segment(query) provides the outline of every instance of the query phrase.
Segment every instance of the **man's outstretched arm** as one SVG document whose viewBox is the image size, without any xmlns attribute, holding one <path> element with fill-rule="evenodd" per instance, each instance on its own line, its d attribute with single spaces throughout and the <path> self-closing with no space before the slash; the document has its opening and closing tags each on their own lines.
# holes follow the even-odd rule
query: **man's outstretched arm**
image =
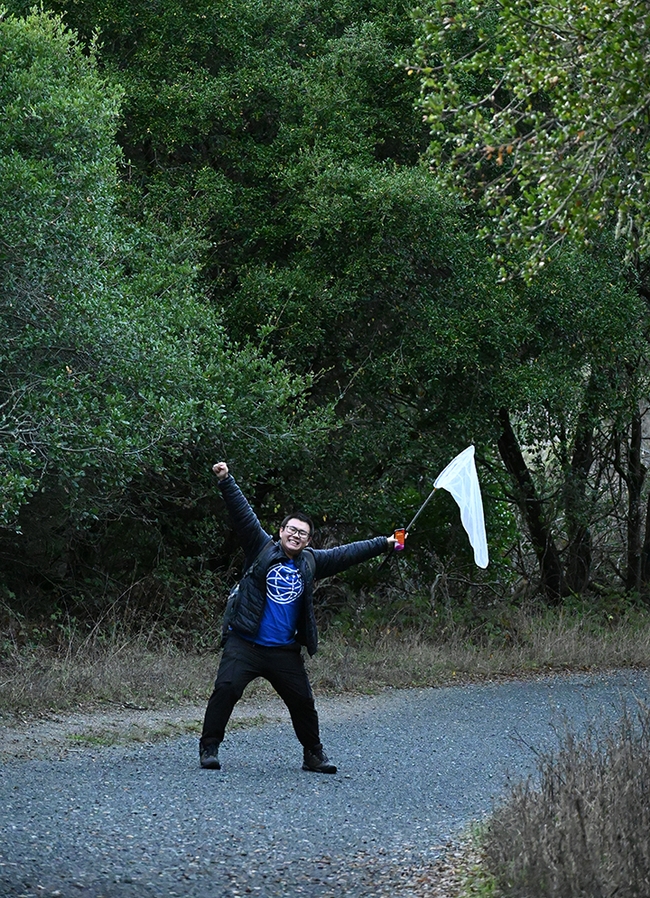
<svg viewBox="0 0 650 898">
<path fill-rule="evenodd" d="M 320 579 L 337 574 L 355 565 L 387 552 L 394 551 L 396 543 L 394 536 L 389 536 L 359 541 L 324 550 L 312 549 L 316 564 L 315 578 Z"/>
<path fill-rule="evenodd" d="M 241 540 L 248 564 L 255 558 L 271 537 L 262 527 L 257 516 L 230 473 L 228 466 L 225 462 L 218 462 L 211 467 L 219 482 L 219 488 L 226 503 L 234 528 Z"/>
</svg>

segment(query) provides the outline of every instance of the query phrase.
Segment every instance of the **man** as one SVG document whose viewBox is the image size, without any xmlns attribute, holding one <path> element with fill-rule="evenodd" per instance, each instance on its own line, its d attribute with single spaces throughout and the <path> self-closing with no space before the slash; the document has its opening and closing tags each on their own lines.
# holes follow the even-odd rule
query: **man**
<svg viewBox="0 0 650 898">
<path fill-rule="evenodd" d="M 245 573 L 229 599 L 224 620 L 224 649 L 214 688 L 206 709 L 199 749 L 201 767 L 220 770 L 218 750 L 233 709 L 248 684 L 258 676 L 267 679 L 287 705 L 296 735 L 303 747 L 303 770 L 333 774 L 338 769 L 328 760 L 320 740 L 319 723 L 312 692 L 301 654 L 303 644 L 311 656 L 316 652 L 318 637 L 313 604 L 313 581 L 334 575 L 356 564 L 395 548 L 395 537 L 380 537 L 323 550 L 309 548 L 313 532 L 312 520 L 299 512 L 284 518 L 279 531 L 279 539 L 275 540 L 263 529 L 255 513 L 230 474 L 226 462 L 220 462 L 212 466 L 234 527 L 242 542 L 246 558 Z"/>
</svg>

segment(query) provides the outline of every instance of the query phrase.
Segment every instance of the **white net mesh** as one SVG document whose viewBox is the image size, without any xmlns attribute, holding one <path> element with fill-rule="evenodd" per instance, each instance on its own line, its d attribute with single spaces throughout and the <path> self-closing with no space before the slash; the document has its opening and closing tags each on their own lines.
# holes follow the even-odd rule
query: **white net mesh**
<svg viewBox="0 0 650 898">
<path fill-rule="evenodd" d="M 487 568 L 489 559 L 482 501 L 474 457 L 475 451 L 474 446 L 470 446 L 454 458 L 439 475 L 434 484 L 435 488 L 448 490 L 459 506 L 462 524 L 468 535 L 474 554 L 475 563 L 482 568 Z"/>
</svg>

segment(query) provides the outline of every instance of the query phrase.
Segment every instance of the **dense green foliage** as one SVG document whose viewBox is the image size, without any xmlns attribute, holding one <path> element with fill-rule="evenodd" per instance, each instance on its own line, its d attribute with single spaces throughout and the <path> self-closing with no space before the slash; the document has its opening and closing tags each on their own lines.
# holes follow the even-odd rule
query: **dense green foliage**
<svg viewBox="0 0 650 898">
<path fill-rule="evenodd" d="M 93 578 L 96 586 L 107 573 L 119 583 L 134 576 L 137 566 L 161 555 L 160 543 L 172 508 L 180 515 L 205 499 L 215 447 L 227 455 L 235 444 L 249 471 L 262 471 L 281 455 L 285 463 L 302 456 L 319 422 L 303 416 L 301 394 L 306 384 L 251 348 L 232 347 L 216 311 L 197 290 L 197 243 L 170 232 L 129 221 L 119 212 L 118 152 L 114 137 L 120 94 L 98 72 L 94 53 L 89 56 L 56 19 L 32 15 L 26 20 L 6 18 L 0 25 L 3 47 L 0 76 L 4 117 L 0 163 L 0 206 L 3 223 L 0 424 L 2 471 L 2 543 L 7 586 L 25 599 L 40 587 L 81 588 L 78 578 Z M 175 553 L 192 537 L 172 532 L 162 554 Z"/>
<path fill-rule="evenodd" d="M 422 16 L 423 28 L 418 57 L 423 77 L 423 105 L 432 129 L 435 158 L 448 162 L 452 181 L 481 195 L 492 217 L 491 228 L 500 240 L 526 246 L 530 254 L 526 264 L 543 265 L 550 245 L 568 236 L 582 243 L 615 225 L 616 233 L 627 241 L 630 250 L 646 257 L 650 248 L 647 193 L 650 140 L 648 113 L 650 106 L 650 11 L 645 0 L 552 0 L 438 0 Z"/>
<path fill-rule="evenodd" d="M 418 105 L 420 84 L 399 61 L 412 54 L 419 27 L 403 0 L 282 0 L 271 5 L 246 0 L 143 3 L 97 0 L 47 4 L 52 13 L 31 13 L 16 0 L 1 20 L 0 98 L 6 126 L 0 139 L 0 204 L 4 221 L 0 404 L 0 463 L 3 478 L 0 565 L 11 607 L 29 615 L 43 602 L 97 616 L 97 605 L 122 596 L 139 612 L 205 614 L 234 555 L 210 472 L 211 462 L 225 456 L 268 528 L 290 507 L 303 506 L 319 521 L 322 542 L 385 533 L 410 519 L 444 465 L 470 442 L 476 443 L 493 561 L 486 574 L 477 574 L 452 500 L 440 495 L 418 522 L 398 580 L 422 604 L 434 579 L 445 576 L 453 601 L 482 604 L 529 583 L 554 598 L 598 584 L 610 588 L 624 544 L 617 515 L 640 466 L 622 449 L 644 388 L 646 309 L 618 244 L 603 232 L 590 248 L 555 252 L 538 280 L 504 280 L 477 232 L 482 215 L 420 161 L 430 139 Z M 349 575 L 349 586 L 380 589 L 371 566 Z"/>
</svg>

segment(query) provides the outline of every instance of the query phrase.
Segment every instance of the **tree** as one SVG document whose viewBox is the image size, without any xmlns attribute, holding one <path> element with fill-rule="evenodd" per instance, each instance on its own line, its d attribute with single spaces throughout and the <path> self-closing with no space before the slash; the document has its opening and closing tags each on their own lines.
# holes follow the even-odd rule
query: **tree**
<svg viewBox="0 0 650 898">
<path fill-rule="evenodd" d="M 279 463 L 289 464 L 307 450 L 320 428 L 320 418 L 304 415 L 304 381 L 250 347 L 236 348 L 228 341 L 218 313 L 200 293 L 197 283 L 198 239 L 186 230 L 184 239 L 158 222 L 131 223 L 120 213 L 119 150 L 115 141 L 121 91 L 97 71 L 96 47 L 85 48 L 55 15 L 34 13 L 23 19 L 5 16 L 0 21 L 0 107 L 4 124 L 0 138 L 0 214 L 2 218 L 0 336 L 0 474 L 2 478 L 1 563 L 7 587 L 26 597 L 33 586 L 44 582 L 63 590 L 80 589 L 83 578 L 99 571 L 123 584 L 137 567 L 149 573 L 161 558 L 161 533 L 166 534 L 166 551 L 179 554 L 179 546 L 205 538 L 213 518 L 206 488 L 216 445 L 240 457 L 249 472 L 260 474 Z"/>
<path fill-rule="evenodd" d="M 613 254 L 622 250 L 637 270 L 628 272 L 629 285 L 646 302 L 650 296 L 645 276 L 649 241 L 646 181 L 649 138 L 650 83 L 647 72 L 650 21 L 647 4 L 633 0 L 600 0 L 587 4 L 564 0 L 558 3 L 493 0 L 489 2 L 438 2 L 420 17 L 422 32 L 413 68 L 422 74 L 422 104 L 432 131 L 431 160 L 437 172 L 480 203 L 488 218 L 481 233 L 496 243 L 503 276 L 519 271 L 529 277 L 552 262 L 560 245 L 567 243 L 598 253 L 603 240 Z M 607 433 L 595 455 L 594 429 L 585 429 L 578 454 L 583 479 L 605 470 L 614 476 L 627 499 L 625 584 L 631 593 L 644 589 L 642 493 L 646 474 L 640 450 L 643 430 L 641 400 L 647 390 L 646 307 L 637 303 L 635 335 L 610 380 L 623 388 L 617 402 L 600 405 L 600 416 Z M 504 428 L 501 443 L 514 432 Z"/>
<path fill-rule="evenodd" d="M 519 506 L 537 556 L 546 593 L 556 600 L 568 593 L 583 593 L 611 562 L 618 552 L 618 540 L 613 538 L 620 497 L 613 474 L 616 467 L 621 478 L 632 475 L 631 459 L 619 459 L 620 441 L 648 384 L 644 370 L 628 363 L 644 350 L 643 328 L 648 313 L 638 295 L 627 283 L 627 271 L 620 257 L 606 245 L 598 253 L 564 252 L 528 285 L 519 284 L 517 303 L 523 311 L 528 330 L 518 346 L 513 365 L 508 364 L 503 374 L 513 377 L 510 403 L 499 410 L 500 434 L 496 435 L 499 451 L 512 482 L 513 495 Z"/>
<path fill-rule="evenodd" d="M 287 0 L 264 7 L 241 0 L 220 4 L 166 0 L 154 6 L 82 0 L 64 14 L 87 37 L 101 27 L 101 43 L 92 56 L 93 71 L 124 91 L 119 136 L 125 159 L 120 185 L 107 190 L 113 204 L 98 233 L 112 233 L 110 254 L 100 250 L 82 274 L 97 270 L 99 315 L 94 316 L 92 384 L 122 412 L 110 435 L 126 440 L 130 432 L 143 442 L 136 475 L 126 472 L 111 495 L 122 516 L 107 540 L 106 520 L 85 532 L 96 541 L 90 555 L 128 543 L 146 544 L 150 561 L 161 541 L 189 571 L 218 566 L 203 546 L 220 542 L 201 469 L 215 443 L 230 453 L 261 514 L 270 518 L 295 498 L 323 515 L 338 538 L 407 521 L 448 458 L 474 440 L 485 467 L 499 444 L 512 476 L 508 482 L 493 463 L 486 502 L 492 542 L 500 545 L 501 514 L 492 520 L 492 493 L 518 503 L 542 581 L 554 599 L 564 591 L 570 569 L 591 568 L 589 527 L 602 511 L 602 488 L 584 469 L 598 435 L 599 416 L 615 413 L 616 368 L 635 346 L 638 307 L 626 290 L 625 273 L 609 246 L 597 261 L 575 252 L 555 258 L 542 283 L 502 282 L 486 248 L 475 236 L 476 212 L 418 163 L 428 137 L 415 107 L 419 84 L 395 63 L 411 46 L 415 29 L 402 0 L 348 0 L 335 4 L 306 0 Z M 446 521 L 427 532 L 424 520 L 418 532 L 423 548 L 472 564 Z M 415 581 L 430 582 L 424 551 L 408 562 Z M 98 473 L 88 467 L 77 491 L 85 503 Z M 108 308 L 116 325 L 105 333 Z M 80 365 L 69 366 L 77 383 Z M 531 461 L 531 446 L 543 448 Z M 110 391 L 119 383 L 121 400 Z"/>
<path fill-rule="evenodd" d="M 610 228 L 626 241 L 629 254 L 649 255 L 650 237 L 647 182 L 650 147 L 650 78 L 648 64 L 650 49 L 650 11 L 644 0 L 558 0 L 451 0 L 435 0 L 432 11 L 422 12 L 417 69 L 422 73 L 422 104 L 433 134 L 432 156 L 437 166 L 446 168 L 455 184 L 481 198 L 492 219 L 488 230 L 501 242 L 526 247 L 528 271 L 545 263 L 550 247 L 568 237 L 583 245 Z"/>
</svg>

